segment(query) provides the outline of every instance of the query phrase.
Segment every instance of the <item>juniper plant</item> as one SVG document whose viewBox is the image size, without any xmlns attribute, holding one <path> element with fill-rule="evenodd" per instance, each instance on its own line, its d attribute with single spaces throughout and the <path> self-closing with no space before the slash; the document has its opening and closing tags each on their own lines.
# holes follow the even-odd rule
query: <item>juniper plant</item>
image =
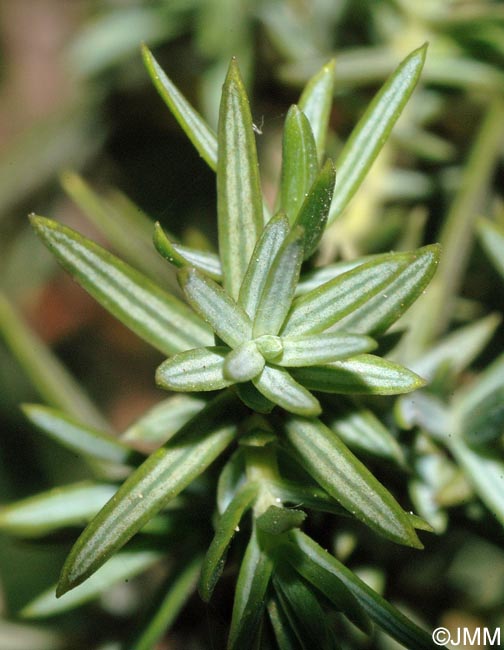
<svg viewBox="0 0 504 650">
<path fill-rule="evenodd" d="M 422 549 L 416 529 L 430 530 L 427 523 L 404 509 L 329 426 L 334 395 L 388 395 L 408 393 L 424 385 L 424 380 L 409 369 L 370 352 L 384 347 L 384 334 L 427 287 L 439 260 L 437 244 L 409 252 L 381 254 L 319 268 L 312 261 L 327 225 L 343 212 L 379 151 L 418 81 L 425 57 L 425 46 L 407 56 L 376 96 L 335 163 L 325 159 L 325 140 L 333 91 L 334 63 L 329 63 L 307 84 L 298 105 L 290 109 L 285 120 L 281 177 L 275 214 L 271 217 L 261 194 L 254 130 L 249 105 L 236 60 L 232 61 L 223 87 L 217 134 L 206 124 L 169 80 L 146 47 L 143 57 L 157 89 L 207 164 L 217 172 L 219 254 L 193 250 L 171 240 L 158 224 L 154 232 L 155 248 L 175 267 L 186 302 L 169 293 L 131 267 L 71 229 L 39 216 L 31 217 L 35 231 L 67 271 L 108 310 L 168 358 L 155 373 L 158 386 L 170 391 L 197 394 L 182 418 L 171 401 L 166 412 L 164 444 L 142 462 L 126 444 L 50 408 L 27 406 L 26 415 L 40 428 L 83 449 L 109 467 L 120 465 L 130 475 L 112 496 L 110 486 L 94 486 L 92 509 L 104 504 L 76 542 L 63 568 L 56 594 L 64 600 L 85 587 L 90 576 L 113 565 L 116 553 L 125 572 L 135 573 L 159 557 L 142 549 L 132 555 L 138 563 L 126 567 L 122 547 L 135 535 L 162 521 L 168 504 L 222 455 L 225 460 L 217 485 L 217 518 L 215 536 L 201 565 L 199 588 L 202 599 L 209 600 L 224 568 L 227 550 L 247 512 L 251 522 L 239 535 L 250 534 L 237 580 L 227 648 L 336 648 L 334 633 L 324 613 L 329 603 L 368 635 L 373 621 L 410 650 L 432 648 L 431 638 L 301 530 L 309 511 L 317 510 L 356 519 L 391 542 Z M 377 428 L 381 443 L 391 450 L 396 442 L 384 428 Z M 14 508 L 3 512 L 3 526 L 19 511 Z M 147 648 L 153 630 L 134 647 Z M 191 576 L 200 569 L 197 562 L 189 566 Z M 182 419 L 178 431 L 168 420 Z"/>
</svg>

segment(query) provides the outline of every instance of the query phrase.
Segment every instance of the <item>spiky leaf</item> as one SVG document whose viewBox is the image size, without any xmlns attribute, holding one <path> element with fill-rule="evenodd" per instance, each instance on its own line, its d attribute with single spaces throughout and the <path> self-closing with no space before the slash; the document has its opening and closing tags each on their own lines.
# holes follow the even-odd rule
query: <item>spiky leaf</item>
<svg viewBox="0 0 504 650">
<path fill-rule="evenodd" d="M 184 303 L 164 291 L 144 276 L 96 244 L 71 229 L 43 217 L 31 216 L 32 224 L 37 234 L 61 264 L 74 278 L 85 289 L 112 314 L 146 341 L 167 355 L 193 347 L 212 343 L 212 337 L 207 327 Z"/>
<path fill-rule="evenodd" d="M 217 180 L 219 247 L 222 265 L 224 286 L 233 299 L 237 299 L 241 284 L 263 224 L 263 211 L 256 148 L 248 99 L 245 90 L 236 61 L 232 59 L 223 88 L 219 115 Z"/>
</svg>

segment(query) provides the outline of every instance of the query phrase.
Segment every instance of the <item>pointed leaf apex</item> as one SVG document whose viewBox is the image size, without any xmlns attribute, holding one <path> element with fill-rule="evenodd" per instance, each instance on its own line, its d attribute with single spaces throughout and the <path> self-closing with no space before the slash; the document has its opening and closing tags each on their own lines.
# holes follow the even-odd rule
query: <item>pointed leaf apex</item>
<svg viewBox="0 0 504 650">
<path fill-rule="evenodd" d="M 231 57 L 231 58 L 226 77 L 226 83 L 232 79 L 238 81 L 238 83 L 243 83 L 241 74 L 237 58 L 235 56 Z"/>
<path fill-rule="evenodd" d="M 56 588 L 55 594 L 56 598 L 59 598 L 72 589 L 74 587 L 67 580 L 65 575 L 62 574 Z"/>
<path fill-rule="evenodd" d="M 28 215 L 28 218 L 31 224 L 34 228 L 38 228 L 41 226 L 45 225 L 49 225 L 51 222 L 51 220 L 40 216 L 33 212 Z"/>
<path fill-rule="evenodd" d="M 328 73 L 334 73 L 336 69 L 336 58 L 332 58 L 323 66 L 323 70 Z"/>
</svg>

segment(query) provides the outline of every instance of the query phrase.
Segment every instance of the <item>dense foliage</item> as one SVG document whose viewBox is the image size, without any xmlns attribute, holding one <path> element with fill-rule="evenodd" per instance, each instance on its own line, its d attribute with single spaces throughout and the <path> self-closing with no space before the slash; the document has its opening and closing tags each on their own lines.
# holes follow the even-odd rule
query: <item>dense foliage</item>
<svg viewBox="0 0 504 650">
<path fill-rule="evenodd" d="M 69 550 L 58 584 L 38 595 L 36 582 L 21 615 L 35 619 L 61 615 L 62 628 L 42 629 L 6 623 L 0 629 L 0 648 L 16 635 L 29 648 L 119 647 L 141 649 L 161 647 L 171 628 L 183 648 L 367 648 L 434 648 L 431 629 L 501 625 L 503 555 L 499 547 L 504 516 L 502 451 L 504 379 L 497 329 L 500 319 L 494 290 L 504 257 L 502 209 L 491 184 L 504 139 L 500 73 L 488 62 L 475 61 L 463 26 L 475 20 L 488 44 L 487 20 L 501 20 L 497 6 L 476 3 L 444 17 L 444 38 L 468 47 L 453 51 L 452 61 L 431 44 L 424 73 L 426 45 L 411 52 L 393 72 L 390 52 L 369 47 L 365 67 L 354 49 L 330 61 L 321 46 L 309 56 L 310 29 L 276 70 L 283 79 L 304 85 L 297 103 L 288 110 L 283 121 L 278 189 L 273 194 L 266 128 L 254 124 L 240 69 L 225 47 L 208 77 L 212 82 L 228 58 L 216 130 L 195 110 L 145 46 L 143 60 L 157 90 L 203 160 L 191 159 L 192 170 L 207 165 L 216 176 L 216 230 L 203 214 L 189 215 L 185 232 L 177 218 L 154 224 L 128 197 L 114 190 L 102 196 L 73 171 L 62 175 L 62 186 L 119 256 L 65 224 L 32 214 L 33 229 L 55 258 L 99 304 L 167 359 L 159 363 L 148 354 L 143 361 L 161 388 L 171 392 L 116 433 L 107 418 L 40 339 L 23 322 L 8 295 L 0 297 L 0 327 L 6 342 L 47 404 L 26 403 L 21 409 L 32 427 L 68 450 L 69 475 L 50 469 L 50 481 L 63 484 L 13 502 L 0 509 L 0 527 L 11 536 L 33 539 L 33 547 Z M 462 170 L 435 186 L 434 171 L 455 157 L 447 121 L 431 132 L 424 126 L 449 100 L 443 89 L 452 86 L 474 94 L 474 106 L 488 106 Z M 391 73 L 340 145 L 333 135 L 335 82 L 358 86 Z M 287 35 L 301 18 L 266 2 L 259 15 L 281 51 L 289 52 Z M 94 380 L 105 386 L 112 369 L 130 383 L 131 340 L 119 363 L 100 358 L 107 343 L 101 340 L 89 360 Z M 391 27 L 416 15 L 406 3 L 375 3 L 365 10 L 391 41 Z M 458 187 L 440 230 L 422 206 Z M 441 31 L 440 10 L 427 4 L 417 24 Z M 103 622 L 99 639 L 84 632 L 90 620 Z M 75 608 L 100 598 L 102 611 Z M 131 625 L 120 629 L 113 621 L 134 613 Z M 58 458 L 55 444 L 46 438 L 45 454 Z M 261 143 L 264 171 L 260 178 L 256 142 Z M 458 64 L 466 66 L 465 87 L 457 76 Z M 399 599 L 408 606 L 408 616 L 391 601 Z M 164 153 L 152 153 L 155 172 Z M 470 257 L 474 235 L 482 246 Z M 486 207 L 493 220 L 479 216 Z"/>
</svg>

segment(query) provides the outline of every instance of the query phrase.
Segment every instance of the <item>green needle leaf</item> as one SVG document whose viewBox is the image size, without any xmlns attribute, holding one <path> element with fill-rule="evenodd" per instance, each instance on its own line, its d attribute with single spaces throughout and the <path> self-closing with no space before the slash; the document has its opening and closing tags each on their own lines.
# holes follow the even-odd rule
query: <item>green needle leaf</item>
<svg viewBox="0 0 504 650">
<path fill-rule="evenodd" d="M 148 48 L 143 44 L 142 53 L 145 65 L 154 84 L 160 95 L 188 137 L 211 169 L 215 171 L 217 167 L 217 138 L 215 133 L 206 123 L 203 119 L 187 101 L 161 68 Z"/>
<path fill-rule="evenodd" d="M 253 379 L 253 384 L 260 392 L 266 398 L 290 412 L 307 416 L 318 415 L 321 411 L 320 405 L 317 399 L 307 390 L 293 379 L 287 371 L 266 365 L 259 377 Z"/>
<path fill-rule="evenodd" d="M 72 451 L 92 459 L 118 464 L 137 464 L 144 457 L 124 443 L 108 434 L 88 427 L 80 423 L 59 410 L 37 404 L 25 404 L 22 409 L 27 418 L 41 431 Z"/>
<path fill-rule="evenodd" d="M 336 172 L 332 160 L 327 160 L 314 181 L 300 208 L 294 224 L 304 228 L 305 235 L 304 240 L 304 260 L 308 259 L 315 251 L 325 231 L 329 209 L 331 205 L 336 177 Z"/>
<path fill-rule="evenodd" d="M 294 568 L 298 566 L 301 559 L 304 555 L 304 566 L 319 570 L 325 574 L 326 580 L 336 578 L 343 583 L 359 602 L 369 617 L 389 635 L 409 650 L 434 650 L 442 646 L 435 645 L 430 634 L 420 628 L 373 590 L 354 573 L 312 540 L 305 534 L 300 531 L 292 531 L 288 534 L 294 545 L 289 545 L 285 556 L 288 560 L 292 559 Z M 290 553 L 294 546 L 298 548 L 301 553 Z M 320 574 L 314 570 L 310 575 L 317 576 L 317 581 Z"/>
<path fill-rule="evenodd" d="M 179 392 L 211 391 L 227 387 L 234 382 L 224 375 L 224 362 L 230 348 L 215 346 L 204 348 L 198 348 L 177 354 L 161 364 L 156 371 L 156 384 L 164 389 Z"/>
<path fill-rule="evenodd" d="M 298 548 L 293 544 L 284 545 L 284 557 L 294 569 L 318 590 L 322 593 L 341 611 L 365 633 L 369 635 L 372 630 L 372 625 L 366 613 L 358 601 L 342 580 L 335 576 L 330 574 L 323 570 L 313 562 Z"/>
<path fill-rule="evenodd" d="M 248 341 L 236 348 L 227 355 L 224 365 L 224 376 L 235 382 L 245 382 L 250 380 L 257 376 L 263 370 L 265 363 L 265 359 L 259 351 L 255 341 Z"/>
<path fill-rule="evenodd" d="M 386 395 L 407 393 L 423 387 L 426 382 L 416 374 L 400 365 L 373 355 L 363 354 L 344 361 L 335 362 L 322 366 L 315 366 L 299 368 L 292 371 L 293 376 L 305 386 L 311 390 L 331 393 L 354 394 L 369 394 Z"/>
<path fill-rule="evenodd" d="M 291 225 L 295 222 L 298 213 L 314 181 L 318 171 L 317 149 L 313 133 L 308 119 L 297 106 L 292 105 L 287 114 L 284 127 L 280 192 L 280 209 L 287 214 Z"/>
<path fill-rule="evenodd" d="M 272 218 L 266 225 L 256 245 L 241 287 L 239 297 L 239 303 L 251 318 L 255 316 L 265 283 L 274 260 L 289 232 L 290 226 L 286 216 L 281 213 Z"/>
<path fill-rule="evenodd" d="M 144 276 L 96 244 L 74 231 L 44 217 L 32 216 L 31 221 L 37 234 L 61 264 L 83 288 L 118 319 L 142 338 L 165 354 L 169 355 L 182 350 L 212 343 L 211 334 L 198 317 L 182 302 L 164 291 Z"/>
<path fill-rule="evenodd" d="M 194 268 L 183 268 L 179 273 L 180 282 L 188 301 L 199 314 L 212 328 L 219 337 L 231 347 L 237 346 L 251 338 L 252 326 L 249 318 L 242 308 L 229 297 L 228 293 L 212 280 Z"/>
<path fill-rule="evenodd" d="M 378 457 L 388 459 L 405 466 L 405 460 L 403 452 L 395 437 L 390 432 L 370 410 L 358 405 L 335 404 L 331 401 L 331 406 L 334 404 L 334 415 L 330 414 L 325 418 L 329 427 L 353 450 Z"/>
<path fill-rule="evenodd" d="M 411 263 L 393 278 L 382 291 L 372 297 L 337 323 L 336 327 L 355 332 L 366 333 L 373 335 L 381 334 L 399 319 L 402 315 L 423 292 L 431 280 L 438 266 L 441 249 L 437 243 L 419 249 L 411 254 Z"/>
<path fill-rule="evenodd" d="M 299 102 L 299 108 L 305 115 L 310 123 L 316 144 L 319 162 L 322 160 L 325 150 L 325 145 L 334 90 L 335 80 L 335 60 L 333 59 L 326 64 L 308 82 L 301 95 Z"/>
<path fill-rule="evenodd" d="M 266 593 L 273 569 L 273 561 L 260 547 L 255 529 L 252 534 L 242 562 L 235 591 L 232 618 L 227 646 L 228 650 L 251 650 L 264 608 Z"/>
<path fill-rule="evenodd" d="M 160 224 L 156 223 L 154 227 L 154 244 L 159 254 L 176 267 L 181 268 L 188 266 L 196 268 L 205 274 L 217 281 L 222 281 L 222 270 L 219 257 L 213 253 L 190 248 L 171 242 L 163 230 Z"/>
<path fill-rule="evenodd" d="M 199 588 L 200 595 L 205 602 L 209 601 L 216 585 L 222 573 L 228 548 L 238 528 L 240 522 L 244 514 L 252 505 L 259 491 L 259 486 L 255 483 L 246 483 L 237 492 L 219 519 L 214 537 L 205 557 L 200 577 Z"/>
<path fill-rule="evenodd" d="M 301 227 L 296 227 L 289 236 L 281 247 L 272 264 L 265 282 L 255 316 L 253 326 L 253 336 L 258 337 L 264 334 L 276 335 L 279 331 L 289 310 L 297 283 L 303 259 L 303 245 L 305 233 Z"/>
<path fill-rule="evenodd" d="M 416 257 L 416 253 L 392 253 L 378 256 L 370 261 L 342 274 L 296 299 L 283 327 L 282 335 L 287 336 L 317 333 L 323 331 L 368 301 L 376 295 L 386 293 L 385 289 Z"/>
<path fill-rule="evenodd" d="M 408 517 L 393 497 L 385 488 L 349 450 L 335 433 L 318 420 L 293 417 L 286 422 L 286 433 L 287 439 L 297 453 L 306 469 L 328 493 L 336 499 L 353 515 L 381 534 L 397 543 L 418 548 L 422 546 Z"/>
<path fill-rule="evenodd" d="M 218 397 L 181 429 L 175 438 L 152 454 L 126 481 L 80 536 L 66 560 L 56 595 L 61 595 L 87 579 L 112 555 L 120 548 L 160 510 L 204 471 L 229 444 L 236 433 L 237 401 L 233 394 L 225 393 Z"/>
<path fill-rule="evenodd" d="M 219 248 L 222 263 L 224 286 L 233 299 L 237 299 L 241 284 L 263 224 L 263 211 L 256 148 L 248 99 L 239 71 L 236 60 L 232 59 L 223 88 L 219 115 L 217 180 Z"/>
<path fill-rule="evenodd" d="M 109 484 L 96 484 L 89 482 L 82 482 L 60 487 L 36 495 L 6 506 L 0 509 L 0 529 L 15 535 L 27 537 L 38 537 L 62 528 L 72 526 L 81 526 L 91 520 L 96 514 L 114 494 L 117 490 L 116 486 Z"/>
<path fill-rule="evenodd" d="M 353 131 L 336 163 L 338 178 L 335 192 L 328 219 L 329 224 L 339 217 L 357 190 L 389 135 L 418 81 L 425 60 L 427 45 L 423 45 L 408 56 L 390 77 L 375 97 Z"/>
<path fill-rule="evenodd" d="M 378 345 L 371 337 L 355 334 L 332 333 L 289 337 L 281 337 L 282 351 L 275 359 L 276 364 L 286 367 L 298 367 L 324 364 L 353 356 L 373 349 Z"/>
</svg>

